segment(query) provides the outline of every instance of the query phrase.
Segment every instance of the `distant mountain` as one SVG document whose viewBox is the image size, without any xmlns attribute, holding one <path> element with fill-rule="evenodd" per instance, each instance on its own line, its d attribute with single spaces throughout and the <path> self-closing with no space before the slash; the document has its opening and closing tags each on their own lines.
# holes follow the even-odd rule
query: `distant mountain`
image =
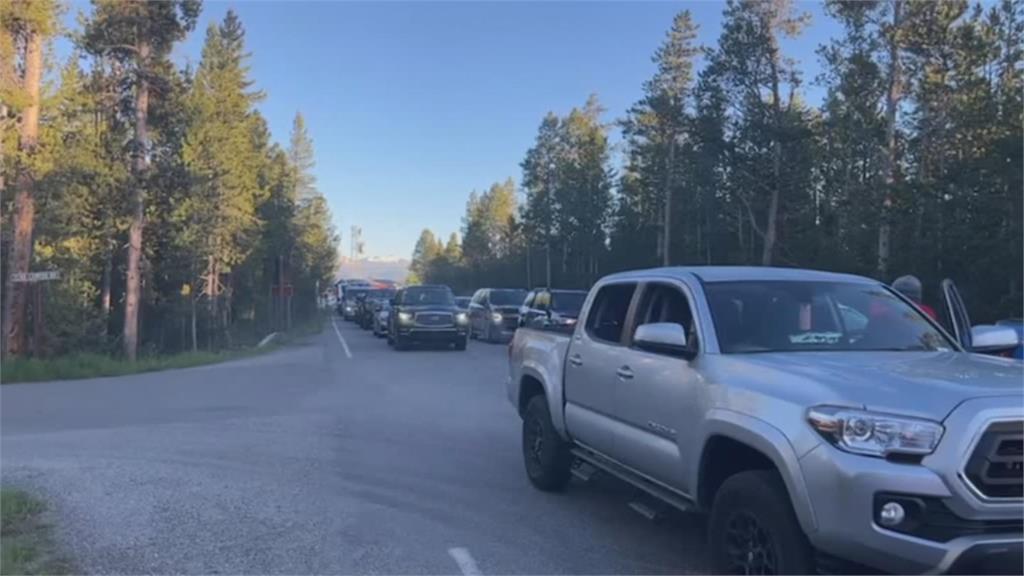
<svg viewBox="0 0 1024 576">
<path fill-rule="evenodd" d="M 355 259 L 341 258 L 339 270 L 339 278 L 353 278 L 368 279 L 372 278 L 390 280 L 399 282 L 404 281 L 407 276 L 410 263 L 409 259 L 382 257 L 374 257 L 372 258 Z"/>
</svg>

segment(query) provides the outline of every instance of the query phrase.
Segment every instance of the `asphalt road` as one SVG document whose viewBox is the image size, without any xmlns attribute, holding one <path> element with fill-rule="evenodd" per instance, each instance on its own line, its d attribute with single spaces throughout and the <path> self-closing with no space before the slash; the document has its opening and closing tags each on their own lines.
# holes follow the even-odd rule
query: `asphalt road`
<svg viewBox="0 0 1024 576">
<path fill-rule="evenodd" d="M 652 522 L 631 509 L 635 491 L 611 479 L 574 480 L 565 494 L 545 494 L 532 488 L 524 474 L 519 442 L 520 420 L 505 398 L 506 346 L 472 342 L 467 351 L 439 350 L 392 351 L 383 341 L 339 319 L 337 335 L 331 327 L 306 343 L 256 358 L 208 367 L 117 378 L 1 386 L 0 391 L 0 483 L 28 488 L 50 500 L 61 543 L 83 572 L 110 573 L 581 574 L 637 574 L 702 572 L 705 568 L 703 519 L 672 511 Z"/>
</svg>

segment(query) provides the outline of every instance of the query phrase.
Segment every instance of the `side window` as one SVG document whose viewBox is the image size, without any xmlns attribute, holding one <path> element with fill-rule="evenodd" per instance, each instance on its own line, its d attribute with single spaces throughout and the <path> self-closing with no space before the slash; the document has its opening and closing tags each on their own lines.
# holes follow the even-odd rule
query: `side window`
<svg viewBox="0 0 1024 576">
<path fill-rule="evenodd" d="M 603 287 L 596 294 L 587 319 L 586 329 L 591 338 L 611 343 L 619 343 L 621 338 L 631 300 L 636 288 L 636 284 L 630 283 L 628 284 L 610 284 Z"/>
<path fill-rule="evenodd" d="M 538 293 L 535 302 L 535 308 L 539 310 L 546 311 L 550 306 L 551 295 L 549 291 L 545 291 Z"/>
<path fill-rule="evenodd" d="M 647 285 L 638 308 L 633 330 L 639 325 L 651 323 L 673 323 L 682 326 L 691 344 L 695 343 L 695 332 L 693 319 L 689 301 L 685 293 L 675 286 L 664 284 L 653 283 Z"/>
</svg>

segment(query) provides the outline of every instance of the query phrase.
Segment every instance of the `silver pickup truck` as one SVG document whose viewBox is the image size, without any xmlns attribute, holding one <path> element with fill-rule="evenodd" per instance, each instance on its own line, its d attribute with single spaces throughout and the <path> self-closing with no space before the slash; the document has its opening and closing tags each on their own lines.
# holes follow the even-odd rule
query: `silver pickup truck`
<svg viewBox="0 0 1024 576">
<path fill-rule="evenodd" d="M 522 441 L 527 476 L 540 490 L 564 490 L 573 472 L 598 470 L 614 475 L 681 509 L 709 512 L 710 568 L 719 573 L 790 574 L 851 568 L 900 572 L 1022 573 L 1022 445 L 1024 425 L 1024 367 L 1018 362 L 967 352 L 957 339 L 904 298 L 877 281 L 851 275 L 778 268 L 707 267 L 654 269 L 613 275 L 600 280 L 590 292 L 573 334 L 521 328 L 510 343 L 508 397 L 523 418 Z M 987 332 L 985 341 L 1003 346 L 1006 334 Z"/>
</svg>

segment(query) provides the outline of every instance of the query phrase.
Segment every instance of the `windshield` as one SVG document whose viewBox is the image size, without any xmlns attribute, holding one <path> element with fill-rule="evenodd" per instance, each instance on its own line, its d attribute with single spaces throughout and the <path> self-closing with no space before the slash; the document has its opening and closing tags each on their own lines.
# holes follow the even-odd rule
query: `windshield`
<svg viewBox="0 0 1024 576">
<path fill-rule="evenodd" d="M 587 292 L 552 292 L 552 298 L 551 309 L 562 314 L 571 314 L 578 315 L 586 298 Z"/>
<path fill-rule="evenodd" d="M 402 304 L 415 306 L 426 305 L 453 305 L 454 301 L 451 291 L 445 288 L 410 288 L 405 291 L 402 300 Z"/>
<path fill-rule="evenodd" d="M 527 294 L 527 290 L 491 290 L 489 297 L 491 305 L 504 306 L 520 306 L 524 301 Z"/>
<path fill-rule="evenodd" d="M 880 285 L 833 282 L 782 281 L 708 282 L 705 287 L 721 351 L 725 353 L 814 351 L 916 351 L 949 350 L 955 347 L 921 314 Z"/>
</svg>

